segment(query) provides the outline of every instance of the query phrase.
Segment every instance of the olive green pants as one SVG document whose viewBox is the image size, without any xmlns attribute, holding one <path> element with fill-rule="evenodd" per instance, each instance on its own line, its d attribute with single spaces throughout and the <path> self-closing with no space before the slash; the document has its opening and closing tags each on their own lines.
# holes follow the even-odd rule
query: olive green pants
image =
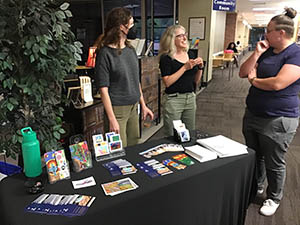
<svg viewBox="0 0 300 225">
<path fill-rule="evenodd" d="M 139 120 L 138 107 L 138 103 L 137 103 L 133 105 L 117 106 L 113 106 L 113 110 L 120 127 L 120 134 L 123 146 L 124 147 L 134 145 L 138 143 L 139 135 Z M 109 122 L 107 117 L 105 114 L 105 121 L 104 119 L 105 132 L 109 132 Z"/>
<path fill-rule="evenodd" d="M 187 129 L 191 131 L 195 129 L 196 104 L 196 96 L 194 92 L 189 92 L 191 93 L 187 93 L 181 94 L 182 93 L 169 94 L 165 94 L 163 99 L 164 103 L 163 102 L 164 108 L 164 129 L 165 135 L 170 136 L 174 135 L 173 134 L 173 120 L 181 120 L 185 125 Z"/>
</svg>

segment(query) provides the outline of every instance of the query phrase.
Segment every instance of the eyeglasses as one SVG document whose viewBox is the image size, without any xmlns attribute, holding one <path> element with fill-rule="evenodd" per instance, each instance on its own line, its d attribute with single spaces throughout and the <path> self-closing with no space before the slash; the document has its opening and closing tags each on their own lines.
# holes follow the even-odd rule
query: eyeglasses
<svg viewBox="0 0 300 225">
<path fill-rule="evenodd" d="M 175 36 L 175 38 L 179 38 L 182 39 L 183 37 L 187 37 L 187 33 L 183 33 L 185 34 L 179 34 Z"/>
</svg>

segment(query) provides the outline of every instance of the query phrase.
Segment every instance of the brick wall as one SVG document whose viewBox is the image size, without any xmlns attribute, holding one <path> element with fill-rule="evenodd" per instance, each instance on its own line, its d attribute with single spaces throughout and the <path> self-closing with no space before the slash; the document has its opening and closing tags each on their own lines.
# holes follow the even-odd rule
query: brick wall
<svg viewBox="0 0 300 225">
<path fill-rule="evenodd" d="M 237 22 L 237 13 L 227 13 L 226 16 L 225 34 L 224 43 L 224 48 L 225 50 L 230 42 L 235 42 L 235 37 Z"/>
</svg>

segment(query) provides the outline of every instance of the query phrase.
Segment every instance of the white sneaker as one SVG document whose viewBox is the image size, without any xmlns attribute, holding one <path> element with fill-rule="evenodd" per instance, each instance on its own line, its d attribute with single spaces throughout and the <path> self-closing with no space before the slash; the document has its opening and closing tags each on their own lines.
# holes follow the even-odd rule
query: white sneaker
<svg viewBox="0 0 300 225">
<path fill-rule="evenodd" d="M 279 206 L 279 203 L 275 203 L 272 199 L 268 199 L 264 201 L 263 205 L 260 209 L 260 213 L 263 215 L 267 216 L 271 216 L 271 215 L 275 214 L 276 211 Z"/>
<path fill-rule="evenodd" d="M 257 190 L 257 194 L 260 195 L 262 195 L 264 191 L 264 188 L 258 188 Z"/>
</svg>

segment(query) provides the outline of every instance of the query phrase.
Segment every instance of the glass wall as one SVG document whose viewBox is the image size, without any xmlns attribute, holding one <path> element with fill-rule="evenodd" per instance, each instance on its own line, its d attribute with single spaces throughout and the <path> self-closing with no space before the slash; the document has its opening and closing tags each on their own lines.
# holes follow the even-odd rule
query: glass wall
<svg viewBox="0 0 300 225">
<path fill-rule="evenodd" d="M 177 15 L 174 16 L 174 1 L 175 3 L 175 7 L 178 0 L 67 0 L 70 4 L 70 9 L 73 14 L 71 21 L 72 30 L 76 36 L 76 37 L 83 45 L 83 49 L 82 62 L 78 63 L 83 65 L 86 61 L 89 47 L 93 45 L 98 36 L 103 32 L 104 28 L 106 14 L 113 8 L 118 7 L 125 7 L 131 10 L 134 19 L 137 32 L 137 38 L 142 38 L 142 25 L 143 27 L 142 15 L 148 20 L 144 23 L 146 27 L 144 28 L 145 32 L 146 43 L 149 44 L 151 40 L 154 42 L 152 54 L 156 54 L 158 53 L 160 37 L 167 27 L 175 23 L 174 17 L 176 21 Z M 143 2 L 145 5 L 145 13 L 141 12 Z"/>
</svg>

